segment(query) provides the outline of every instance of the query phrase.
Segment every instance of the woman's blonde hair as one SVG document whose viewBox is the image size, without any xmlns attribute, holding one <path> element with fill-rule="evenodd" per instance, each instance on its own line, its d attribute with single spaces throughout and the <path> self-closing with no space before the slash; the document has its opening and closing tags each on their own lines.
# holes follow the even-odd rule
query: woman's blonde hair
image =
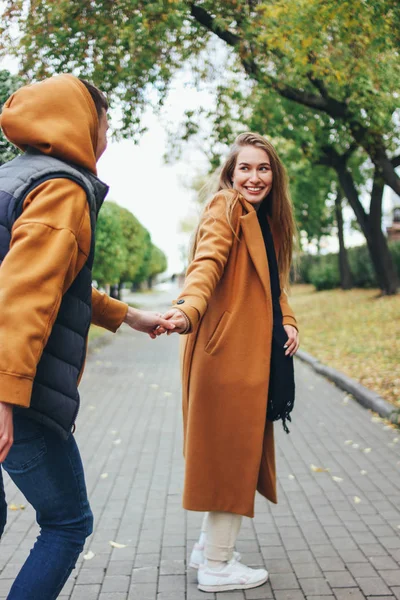
<svg viewBox="0 0 400 600">
<path fill-rule="evenodd" d="M 273 177 L 272 188 L 268 196 L 270 207 L 269 212 L 273 231 L 279 236 L 279 248 L 278 265 L 282 289 L 288 288 L 290 271 L 296 230 L 286 171 L 273 145 L 266 138 L 256 133 L 248 132 L 240 135 L 236 138 L 225 161 L 222 166 L 217 184 L 212 191 L 215 192 L 234 189 L 232 181 L 238 155 L 242 147 L 253 146 L 263 149 L 269 156 Z M 239 193 L 226 194 L 227 206 L 226 216 L 233 230 L 231 219 L 234 207 L 238 201 Z M 195 252 L 197 235 L 196 231 L 191 256 L 193 257 Z M 207 204 L 205 210 L 209 209 Z"/>
</svg>

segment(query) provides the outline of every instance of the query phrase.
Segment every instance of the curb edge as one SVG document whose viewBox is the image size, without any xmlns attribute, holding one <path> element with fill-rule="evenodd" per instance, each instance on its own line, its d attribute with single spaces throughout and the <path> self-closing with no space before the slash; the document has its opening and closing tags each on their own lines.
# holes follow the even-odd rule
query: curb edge
<svg viewBox="0 0 400 600">
<path fill-rule="evenodd" d="M 340 372 L 319 362 L 315 357 L 302 350 L 298 350 L 296 354 L 297 358 L 308 364 L 318 373 L 324 376 L 329 380 L 336 384 L 339 388 L 351 394 L 359 404 L 377 413 L 384 418 L 389 419 L 396 410 L 395 406 L 389 403 L 376 393 L 370 390 L 355 380 Z"/>
</svg>

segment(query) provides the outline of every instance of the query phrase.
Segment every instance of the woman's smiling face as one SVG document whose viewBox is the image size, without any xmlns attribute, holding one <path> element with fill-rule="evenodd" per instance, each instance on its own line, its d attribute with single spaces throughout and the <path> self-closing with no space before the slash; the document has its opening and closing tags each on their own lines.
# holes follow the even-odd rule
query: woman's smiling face
<svg viewBox="0 0 400 600">
<path fill-rule="evenodd" d="M 238 154 L 237 159 L 232 178 L 233 187 L 250 203 L 257 208 L 269 193 L 272 187 L 273 175 L 269 157 L 266 151 L 255 146 L 249 145 L 241 148 Z"/>
</svg>

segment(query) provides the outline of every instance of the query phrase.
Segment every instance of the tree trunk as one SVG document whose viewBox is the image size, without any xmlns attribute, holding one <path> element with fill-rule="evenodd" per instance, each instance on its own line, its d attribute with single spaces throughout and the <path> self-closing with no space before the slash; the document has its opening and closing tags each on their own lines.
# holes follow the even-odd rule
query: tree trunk
<svg viewBox="0 0 400 600">
<path fill-rule="evenodd" d="M 367 239 L 368 246 L 370 250 L 371 257 L 374 262 L 377 280 L 382 291 L 389 295 L 396 294 L 399 286 L 399 281 L 396 267 L 387 243 L 387 239 L 382 230 L 382 200 L 384 188 L 384 179 L 382 174 L 377 167 L 375 170 L 373 186 L 371 194 L 371 199 L 369 221 L 369 240 Z"/>
<path fill-rule="evenodd" d="M 339 248 L 339 267 L 341 287 L 344 290 L 352 289 L 354 282 L 349 263 L 347 250 L 345 246 L 344 239 L 343 219 L 342 208 L 342 193 L 339 188 L 335 200 L 335 211 L 338 230 Z"/>
<path fill-rule="evenodd" d="M 388 246 L 386 238 L 382 231 L 382 200 L 384 184 L 383 177 L 376 171 L 371 195 L 370 214 L 365 213 L 364 209 L 359 199 L 357 190 L 350 172 L 345 163 L 336 159 L 333 165 L 337 172 L 342 189 L 355 213 L 358 222 L 366 239 L 378 286 L 384 294 L 391 295 L 396 294 L 399 285 L 397 272 Z"/>
</svg>

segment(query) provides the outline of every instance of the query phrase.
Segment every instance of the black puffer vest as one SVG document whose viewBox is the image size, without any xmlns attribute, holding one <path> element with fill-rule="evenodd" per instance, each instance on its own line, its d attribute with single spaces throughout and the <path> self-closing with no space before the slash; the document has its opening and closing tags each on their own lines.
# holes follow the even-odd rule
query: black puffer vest
<svg viewBox="0 0 400 600">
<path fill-rule="evenodd" d="M 91 319 L 92 268 L 94 256 L 95 238 L 95 227 L 98 213 L 108 191 L 108 187 L 87 170 L 48 156 L 34 150 L 29 151 L 0 167 L 0 264 L 9 250 L 12 226 L 21 213 L 24 201 L 28 194 L 40 184 L 51 179 L 61 178 L 73 180 L 85 190 L 89 205 L 92 231 L 90 253 L 85 264 L 63 297 L 59 311 L 50 336 L 38 365 L 33 387 L 30 409 L 15 407 L 14 410 L 42 423 L 57 431 L 63 438 L 67 438 L 75 421 L 79 407 L 78 379 L 85 361 L 87 337 Z"/>
</svg>

